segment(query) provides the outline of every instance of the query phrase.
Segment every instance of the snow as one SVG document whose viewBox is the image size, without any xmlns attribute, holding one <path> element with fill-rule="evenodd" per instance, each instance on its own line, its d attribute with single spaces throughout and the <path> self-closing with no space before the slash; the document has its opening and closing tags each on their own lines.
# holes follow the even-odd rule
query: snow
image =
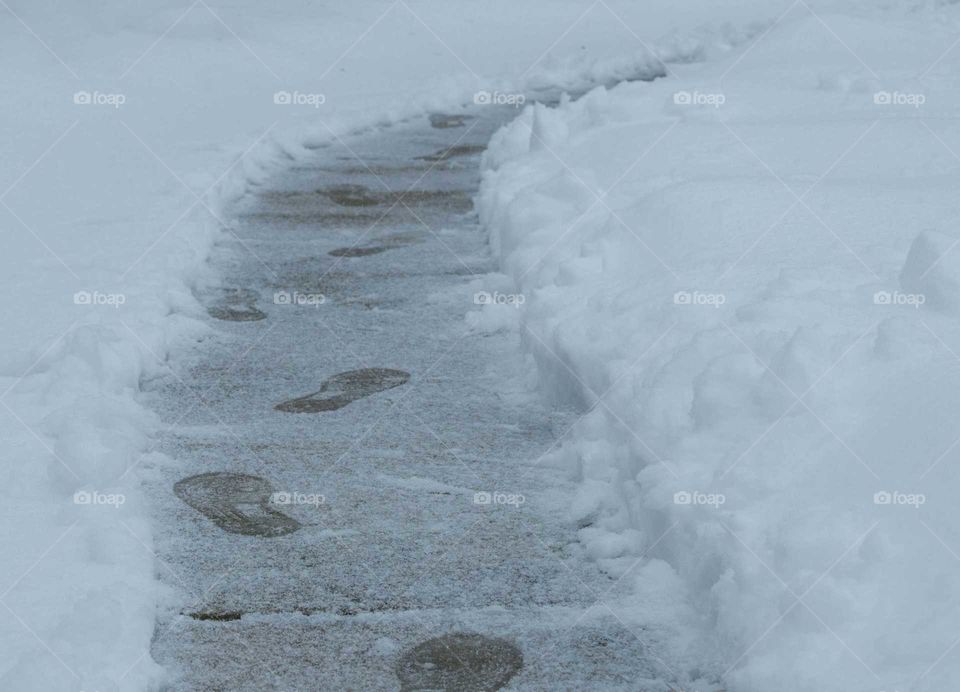
<svg viewBox="0 0 960 692">
<path fill-rule="evenodd" d="M 4 70 L 0 119 L 0 225 L 5 240 L 0 273 L 7 294 L 5 336 L 0 345 L 3 528 L 0 603 L 5 611 L 0 628 L 0 688 L 21 690 L 142 689 L 159 685 L 164 675 L 148 656 L 156 603 L 166 599 L 155 582 L 150 521 L 139 486 L 146 469 L 166 462 L 151 450 L 158 422 L 137 400 L 141 380 L 157 377 L 208 333 L 192 291 L 218 279 L 204 263 L 212 244 L 229 229 L 229 208 L 248 188 L 305 152 L 349 130 L 387 124 L 429 109 L 456 111 L 482 90 L 516 96 L 518 88 L 562 82 L 572 88 L 612 80 L 655 65 L 644 42 L 709 18 L 690 6 L 648 21 L 642 8 L 617 1 L 585 13 L 580 3 L 508 3 L 373 2 L 353 3 L 250 2 L 44 3 L 10 0 L 0 4 Z M 704 42 L 671 37 L 664 45 L 665 57 L 694 56 Z M 717 7 L 708 16 L 747 22 L 750 12 Z"/>
<path fill-rule="evenodd" d="M 671 65 L 667 79 L 602 88 L 555 108 L 533 105 L 495 137 L 487 158 L 479 212 L 511 286 L 495 289 L 525 295 L 516 324 L 537 367 L 543 393 L 583 414 L 546 461 L 580 480 L 582 491 L 571 511 L 589 555 L 633 589 L 622 608 L 674 627 L 677 655 L 723 679 L 732 690 L 954 690 L 960 677 L 955 647 L 960 573 L 956 420 L 960 351 L 956 186 L 959 167 L 954 40 L 960 14 L 954 6 L 928 3 L 880 8 L 848 3 L 809 7 L 799 2 L 746 43 L 699 65 Z M 473 326 L 509 327 L 494 315 L 468 318 Z"/>
<path fill-rule="evenodd" d="M 931 665 L 922 685 L 948 690 L 957 672 L 948 652 L 957 527 L 949 512 L 957 341 L 956 208 L 950 197 L 960 147 L 951 92 L 953 6 L 920 2 L 889 11 L 843 2 L 775 6 L 757 2 L 487 2 L 233 2 L 46 3 L 11 0 L 0 4 L 4 78 L 0 83 L 0 221 L 6 328 L 0 347 L 0 498 L 5 506 L 0 573 L 0 689 L 139 690 L 161 685 L 165 673 L 148 656 L 156 603 L 166 600 L 155 579 L 150 520 L 139 487 L 147 468 L 166 463 L 152 450 L 158 422 L 137 400 L 141 381 L 158 376 L 209 334 L 192 291 L 218 281 L 205 261 L 214 242 L 229 230 L 231 204 L 277 169 L 346 131 L 390 124 L 426 110 L 457 111 L 482 91 L 509 96 L 556 85 L 574 91 L 661 69 L 668 77 L 653 84 L 626 84 L 553 109 L 529 108 L 496 139 L 480 209 L 505 272 L 474 289 L 514 297 L 513 304 L 493 299 L 467 318 L 477 334 L 520 328 L 548 393 L 561 403 L 591 409 L 549 460 L 583 479 L 574 507 L 589 554 L 634 587 L 630 604 L 677 629 L 677 645 L 700 667 L 736 665 L 731 677 L 744 689 L 878 689 L 880 683 L 904 686 Z M 793 608 L 773 635 L 736 660 L 793 601 L 765 562 L 811 605 Z M 702 106 L 674 103 L 678 90 L 707 99 Z M 695 493 L 725 495 L 724 504 L 701 504 Z M 873 492 L 892 492 L 890 505 L 874 505 Z M 922 507 L 893 502 L 924 492 Z M 689 505 L 673 504 L 675 492 L 692 493 Z M 690 306 L 671 302 L 676 292 L 690 294 Z M 630 570 L 644 549 L 655 558 Z M 872 103 L 883 89 L 891 103 Z"/>
</svg>

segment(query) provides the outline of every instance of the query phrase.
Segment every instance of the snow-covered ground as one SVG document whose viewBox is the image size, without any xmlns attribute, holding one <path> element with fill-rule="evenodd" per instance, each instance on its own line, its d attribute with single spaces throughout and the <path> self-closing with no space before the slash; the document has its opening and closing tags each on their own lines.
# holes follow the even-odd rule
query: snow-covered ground
<svg viewBox="0 0 960 692">
<path fill-rule="evenodd" d="M 544 461 L 579 477 L 582 491 L 572 511 L 588 553 L 635 590 L 622 607 L 671 624 L 690 662 L 718 666 L 730 690 L 949 690 L 960 686 L 957 622 L 960 611 L 960 485 L 957 416 L 960 411 L 960 237 L 956 189 L 960 180 L 959 7 L 945 2 L 879 7 L 784 5 L 777 21 L 744 45 L 701 65 L 671 65 L 668 79 L 598 90 L 552 110 L 538 105 L 493 138 L 479 208 L 507 278 L 493 288 L 524 297 L 521 311 L 492 304 L 472 319 L 480 328 L 520 328 L 546 393 L 584 413 Z"/>
<path fill-rule="evenodd" d="M 668 61 L 668 78 L 652 85 L 627 85 L 522 121 L 498 139 L 482 207 L 506 271 L 527 298 L 520 316 L 548 392 L 587 407 L 601 393 L 604 400 L 571 431 L 553 460 L 583 475 L 579 518 L 594 516 L 583 541 L 610 571 L 626 570 L 645 549 L 659 558 L 629 571 L 628 579 L 646 576 L 649 612 L 677 625 L 679 646 L 689 644 L 692 660 L 712 655 L 744 689 L 879 689 L 907 685 L 932 664 L 921 686 L 950 689 L 952 608 L 957 524 L 950 519 L 952 379 L 958 337 L 952 255 L 929 267 L 951 243 L 949 190 L 960 149 L 949 90 L 957 9 L 933 1 L 859 15 L 850 3 L 558 1 L 455 3 L 430 0 L 351 2 L 156 0 L 134 3 L 1 1 L 0 280 L 8 295 L 0 351 L 0 537 L 0 689 L 145 689 L 163 678 L 147 658 L 158 590 L 138 463 L 150 451 L 157 422 L 137 401 L 139 384 L 205 333 L 191 288 L 217 279 L 203 263 L 213 242 L 229 229 L 229 204 L 257 181 L 322 139 L 432 109 L 453 110 L 482 90 L 502 99 L 545 84 L 575 89 L 625 78 Z M 923 507 L 873 505 L 878 491 L 926 494 Z M 725 494 L 722 508 L 673 504 L 679 491 Z M 924 104 L 873 105 L 879 90 L 926 97 Z M 672 304 L 676 291 L 691 293 L 691 304 L 722 294 L 723 306 Z M 723 106 L 673 103 L 679 89 L 696 101 L 723 93 Z M 703 632 L 715 632 L 717 644 L 686 641 Z M 490 310 L 481 327 L 511 321 Z M 926 296 L 923 307 L 898 303 L 914 293 Z M 876 291 L 890 292 L 892 305 L 873 305 Z M 594 196 L 618 182 L 600 204 Z"/>
<path fill-rule="evenodd" d="M 4 338 L 0 342 L 0 499 L 4 503 L 0 573 L 0 686 L 4 689 L 143 689 L 160 679 L 162 671 L 145 664 L 157 598 L 149 523 L 138 491 L 140 460 L 150 453 L 156 422 L 137 402 L 138 382 L 204 333 L 190 286 L 217 279 L 203 265 L 233 198 L 308 145 L 366 125 L 389 122 L 429 108 L 454 109 L 481 90 L 513 96 L 521 86 L 561 82 L 569 88 L 628 76 L 639 67 L 657 66 L 647 49 L 659 38 L 666 58 L 696 56 L 706 37 L 728 35 L 699 28 L 718 18 L 744 26 L 767 13 L 700 3 L 649 16 L 648 9 L 629 3 L 534 2 L 530 3 L 363 2 L 341 3 L 159 0 L 135 3 L 62 3 L 9 0 L 0 3 L 0 52 L 3 56 L 0 125 L 0 229 L 4 238 L 0 274 L 7 295 Z M 690 30 L 689 40 L 672 37 L 674 29 Z"/>
</svg>

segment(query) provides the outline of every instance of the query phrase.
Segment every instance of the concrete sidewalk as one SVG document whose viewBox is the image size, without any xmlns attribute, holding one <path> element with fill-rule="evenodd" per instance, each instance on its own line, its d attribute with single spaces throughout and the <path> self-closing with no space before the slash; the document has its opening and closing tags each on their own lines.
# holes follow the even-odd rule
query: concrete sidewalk
<svg viewBox="0 0 960 692">
<path fill-rule="evenodd" d="M 149 399 L 169 427 L 161 447 L 177 464 L 156 469 L 153 496 L 159 573 L 174 595 L 157 622 L 152 656 L 177 675 L 172 690 L 587 689 L 668 690 L 673 673 L 659 658 L 655 633 L 621 620 L 616 611 L 617 584 L 579 554 L 575 527 L 562 521 L 572 489 L 561 472 L 537 465 L 575 414 L 550 412 L 527 390 L 514 334 L 469 334 L 462 316 L 474 307 L 473 275 L 496 270 L 470 206 L 478 181 L 479 153 L 499 124 L 517 111 L 479 106 L 465 118 L 424 118 L 335 142 L 265 187 L 242 208 L 233 239 L 219 247 L 215 257 L 228 289 L 203 294 L 219 334 L 202 347 L 190 367 L 148 389 Z"/>
</svg>

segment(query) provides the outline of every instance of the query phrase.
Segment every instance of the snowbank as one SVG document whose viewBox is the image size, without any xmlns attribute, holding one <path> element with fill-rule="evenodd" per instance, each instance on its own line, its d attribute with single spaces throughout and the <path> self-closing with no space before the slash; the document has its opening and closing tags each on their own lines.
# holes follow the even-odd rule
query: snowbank
<svg viewBox="0 0 960 692">
<path fill-rule="evenodd" d="M 673 629 L 679 659 L 689 662 L 677 677 L 698 690 L 719 679 L 731 691 L 946 689 L 960 686 L 955 623 L 960 615 L 960 532 L 957 419 L 960 409 L 960 236 L 956 190 L 960 172 L 955 36 L 960 10 L 946 6 L 830 11 L 798 3 L 757 39 L 706 65 L 672 66 L 668 79 L 603 88 L 553 109 L 536 105 L 496 135 L 487 157 L 479 211 L 511 285 L 497 290 L 524 296 L 517 322 L 547 394 L 584 414 L 545 460 L 579 478 L 582 491 L 572 512 L 586 551 L 617 579 L 623 617 Z"/>
</svg>

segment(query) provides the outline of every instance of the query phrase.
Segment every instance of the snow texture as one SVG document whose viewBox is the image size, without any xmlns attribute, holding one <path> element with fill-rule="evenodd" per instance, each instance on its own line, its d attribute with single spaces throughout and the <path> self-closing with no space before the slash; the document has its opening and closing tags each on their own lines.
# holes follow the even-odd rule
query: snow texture
<svg viewBox="0 0 960 692">
<path fill-rule="evenodd" d="M 881 8 L 848 4 L 814 10 L 799 2 L 754 41 L 703 64 L 671 66 L 665 79 L 600 89 L 552 108 L 533 105 L 492 140 L 478 206 L 510 285 L 497 289 L 526 298 L 513 322 L 536 361 L 544 394 L 583 413 L 550 461 L 581 483 L 573 518 L 592 518 L 580 538 L 599 563 L 637 588 L 623 608 L 647 609 L 651 588 L 677 607 L 662 616 L 693 613 L 692 626 L 676 643 L 693 658 L 718 663 L 731 690 L 947 690 L 960 685 L 960 659 L 956 656 L 960 530 L 956 413 L 960 404 L 960 272 L 957 224 L 958 149 L 956 6 L 928 2 Z M 480 327 L 500 325 L 494 316 L 470 319 Z"/>
<path fill-rule="evenodd" d="M 140 402 L 140 388 L 211 335 L 198 295 L 221 280 L 206 261 L 215 241 L 232 236 L 232 207 L 251 187 L 340 135 L 436 110 L 455 112 L 479 93 L 512 97 L 556 85 L 575 91 L 661 69 L 662 84 L 623 86 L 553 110 L 528 109 L 492 150 L 482 210 L 508 278 L 488 289 L 526 297 L 520 309 L 494 301 L 468 325 L 479 334 L 521 329 L 552 398 L 585 409 L 610 385 L 605 401 L 579 424 L 555 461 L 583 480 L 576 513 L 603 518 L 581 536 L 591 552 L 613 573 L 647 546 L 658 559 L 640 569 L 649 609 L 676 623 L 690 606 L 704 621 L 684 632 L 717 632 L 716 654 L 731 664 L 791 600 L 747 546 L 805 597 L 850 648 L 838 646 L 802 605 L 733 671 L 745 689 L 835 688 L 865 672 L 851 650 L 883 679 L 904 686 L 934 662 L 921 684 L 948 690 L 956 672 L 944 638 L 954 610 L 955 561 L 941 544 L 956 545 L 950 510 L 956 286 L 950 248 L 956 214 L 948 192 L 956 170 L 950 46 L 957 10 L 947 2 L 908 2 L 900 9 L 858 11 L 859 3 L 665 2 L 388 2 L 35 2 L 0 2 L 4 108 L 0 114 L 0 279 L 8 297 L 0 353 L 0 495 L 5 507 L 0 575 L 0 688 L 15 690 L 137 690 L 158 687 L 165 675 L 148 654 L 157 605 L 170 597 L 155 579 L 153 530 L 140 484 L 168 461 L 154 449 L 160 423 Z M 873 506 L 869 490 L 927 492 L 927 531 L 901 506 Z M 654 148 L 605 200 L 632 227 L 629 233 L 598 204 L 566 235 L 560 228 L 591 206 L 594 191 L 610 185 L 648 145 Z M 674 489 L 724 491 L 726 533 L 711 508 L 672 505 Z M 706 92 L 723 75 L 723 108 L 674 105 L 675 89 Z M 725 304 L 675 309 L 669 299 L 675 291 L 724 292 Z M 907 104 L 873 105 L 879 88 L 899 94 L 929 93 L 921 111 Z M 822 174 L 829 173 L 756 248 L 752 243 Z M 784 382 L 801 394 L 844 444 L 784 389 Z M 875 121 L 876 125 L 834 169 L 835 158 Z M 917 291 L 928 299 L 921 307 L 896 302 Z M 929 457 L 943 455 L 922 480 L 918 467 Z M 781 429 L 749 446 L 781 414 Z M 877 291 L 890 293 L 892 305 L 872 305 Z M 690 603 L 668 602 L 682 583 Z M 874 511 L 882 524 L 862 538 Z"/>
</svg>

